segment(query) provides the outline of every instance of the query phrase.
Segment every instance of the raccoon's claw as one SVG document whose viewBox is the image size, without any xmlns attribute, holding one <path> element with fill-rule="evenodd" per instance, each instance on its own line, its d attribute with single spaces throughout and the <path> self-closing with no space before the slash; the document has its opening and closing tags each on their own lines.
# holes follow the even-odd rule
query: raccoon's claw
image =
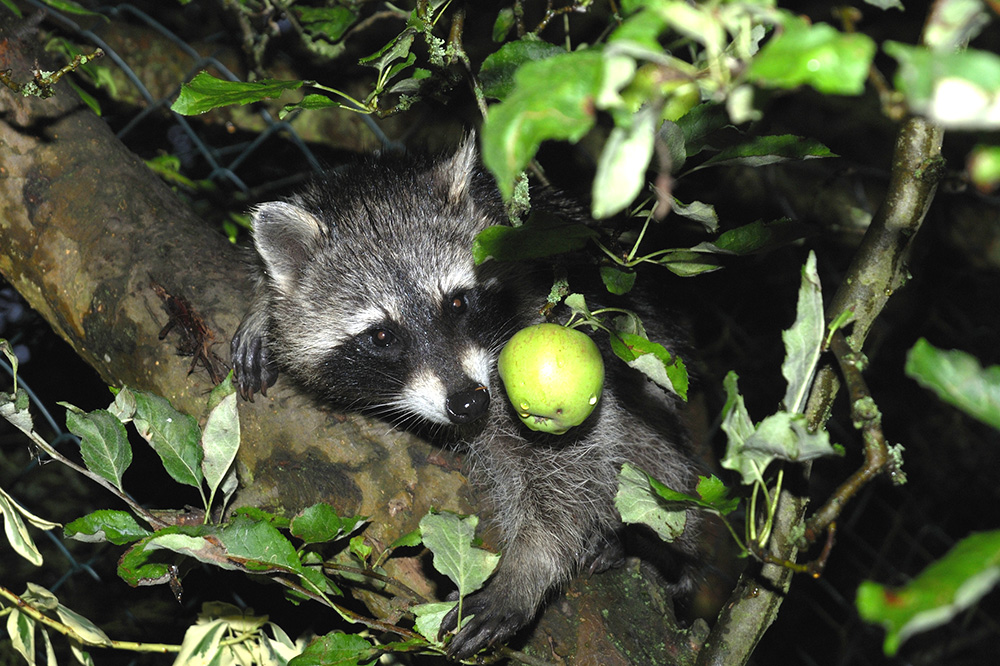
<svg viewBox="0 0 1000 666">
<path fill-rule="evenodd" d="M 464 598 L 463 607 L 463 616 L 471 616 L 452 639 L 448 647 L 448 657 L 457 660 L 469 659 L 481 650 L 498 643 L 506 642 L 521 628 L 531 620 L 532 615 L 524 610 L 493 599 L 488 590 Z M 439 640 L 447 633 L 455 629 L 458 621 L 458 605 L 443 618 L 439 633 Z"/>
<path fill-rule="evenodd" d="M 231 345 L 231 359 L 238 392 L 244 399 L 252 401 L 254 393 L 259 392 L 265 396 L 268 387 L 273 386 L 278 376 L 278 370 L 270 358 L 267 346 L 263 338 L 252 335 L 247 336 L 242 328 L 235 333 Z"/>
</svg>

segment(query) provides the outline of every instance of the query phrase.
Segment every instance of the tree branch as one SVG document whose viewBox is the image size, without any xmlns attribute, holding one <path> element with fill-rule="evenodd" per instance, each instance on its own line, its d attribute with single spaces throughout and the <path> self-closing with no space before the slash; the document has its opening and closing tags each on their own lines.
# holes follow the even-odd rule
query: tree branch
<svg viewBox="0 0 1000 666">
<path fill-rule="evenodd" d="M 907 264 L 912 240 L 919 229 L 933 198 L 943 164 L 941 153 L 942 130 L 924 119 L 912 118 L 903 123 L 898 133 L 888 192 L 866 233 L 827 311 L 827 319 L 831 320 L 846 310 L 854 313 L 853 332 L 845 339 L 850 351 L 860 352 L 868 332 L 890 297 L 908 278 Z M 773 564 L 764 564 L 743 574 L 720 615 L 699 657 L 698 666 L 730 666 L 746 663 L 760 639 L 774 620 L 791 582 L 792 570 Z M 792 531 L 803 523 L 808 499 L 782 489 L 770 544 L 771 556 L 779 560 L 795 561 L 798 552 Z M 813 428 L 825 425 L 839 388 L 839 380 L 834 368 L 826 366 L 817 373 L 805 414 Z M 865 471 L 870 467 L 877 471 L 885 468 L 876 444 L 872 444 L 869 460 L 858 481 L 868 482 L 877 473 Z M 821 533 L 820 525 L 829 525 L 843 507 L 843 501 L 836 500 L 834 505 L 815 519 L 813 535 Z M 858 489 L 854 486 L 851 492 L 840 497 L 845 501 Z M 804 465 L 803 474 L 808 477 L 809 467 Z"/>
</svg>

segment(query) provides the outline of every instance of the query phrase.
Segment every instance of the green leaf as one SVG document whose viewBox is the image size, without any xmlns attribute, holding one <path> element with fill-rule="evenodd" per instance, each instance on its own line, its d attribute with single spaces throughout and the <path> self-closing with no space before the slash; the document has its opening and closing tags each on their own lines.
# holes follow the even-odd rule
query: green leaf
<svg viewBox="0 0 1000 666">
<path fill-rule="evenodd" d="M 160 457 L 166 470 L 177 482 L 199 488 L 203 479 L 201 465 L 203 454 L 199 442 L 201 434 L 195 419 L 174 409 L 166 399 L 145 392 L 135 391 L 136 411 L 134 417 L 134 423 L 141 436 L 147 440 Z"/>
<path fill-rule="evenodd" d="M 255 521 L 243 516 L 237 516 L 228 524 L 219 529 L 215 536 L 225 549 L 228 556 L 240 560 L 248 570 L 267 570 L 271 565 L 284 568 L 290 571 L 301 572 L 302 566 L 295 548 L 285 536 L 269 523 Z"/>
<path fill-rule="evenodd" d="M 427 640 L 436 645 L 441 645 L 437 638 L 441 623 L 445 617 L 457 603 L 455 600 L 445 602 L 435 602 L 416 605 L 410 609 L 415 615 L 414 627 Z"/>
<path fill-rule="evenodd" d="M 723 384 L 727 398 L 722 411 L 723 420 L 721 426 L 728 438 L 727 450 L 732 447 L 741 447 L 753 435 L 754 425 L 745 406 L 744 400 L 738 389 L 738 376 L 734 371 L 730 371 L 724 379 Z"/>
<path fill-rule="evenodd" d="M 344 518 L 340 517 L 331 505 L 324 503 L 319 503 L 303 510 L 292 519 L 290 526 L 291 534 L 307 543 L 322 543 L 334 540 L 350 533 L 366 520 L 359 516 Z"/>
<path fill-rule="evenodd" d="M 183 85 L 177 100 L 171 105 L 171 110 L 184 115 L 198 115 L 220 107 L 237 104 L 242 105 L 280 96 L 285 90 L 296 90 L 306 82 L 299 80 L 263 80 L 254 82 L 229 81 L 215 78 L 203 70 L 188 83 Z"/>
<path fill-rule="evenodd" d="M 894 79 L 895 87 L 904 94 L 912 111 L 927 116 L 947 129 L 995 129 L 1000 127 L 1000 55 L 986 51 L 971 49 L 955 52 L 942 52 L 919 46 L 913 46 L 887 40 L 883 47 L 886 53 L 897 60 L 900 64 Z"/>
<path fill-rule="evenodd" d="M 230 392 L 209 412 L 202 435 L 202 444 L 203 456 L 201 467 L 212 497 L 228 474 L 235 473 L 233 466 L 240 444 L 240 427 L 236 404 L 236 392 Z M 232 389 L 231 382 L 228 387 Z"/>
<path fill-rule="evenodd" d="M 312 36 L 321 36 L 331 42 L 339 41 L 357 18 L 357 15 L 345 6 L 325 7 L 305 7 L 297 6 L 292 9 L 298 16 L 303 29 Z"/>
<path fill-rule="evenodd" d="M 286 517 L 274 514 L 255 507 L 246 506 L 238 508 L 233 511 L 233 517 L 240 516 L 244 516 L 259 522 L 266 522 L 279 529 L 288 529 L 290 525 L 290 519 Z"/>
<path fill-rule="evenodd" d="M 1000 366 L 992 366 L 984 370 L 975 357 L 957 350 L 946 351 L 937 348 L 921 337 L 908 353 L 905 369 L 907 375 L 915 379 L 923 386 L 935 392 L 939 398 L 996 429 L 1000 429 Z"/>
<path fill-rule="evenodd" d="M 132 460 L 132 452 L 124 425 L 118 418 L 106 410 L 96 410 L 87 414 L 66 403 L 59 403 L 68 408 L 66 419 L 67 428 L 74 434 L 81 438 L 81 454 L 88 469 L 98 474 L 120 489 L 122 488 L 122 477 Z"/>
<path fill-rule="evenodd" d="M 743 484 L 751 484 L 761 478 L 765 468 L 775 459 L 793 462 L 805 462 L 825 455 L 837 455 L 842 452 L 829 443 L 829 434 L 824 430 L 810 433 L 805 415 L 781 411 L 767 417 L 756 426 L 755 431 L 740 444 L 730 439 L 725 456 L 721 463 L 722 467 L 740 472 Z"/>
<path fill-rule="evenodd" d="M 313 640 L 302 653 L 288 662 L 288 666 L 369 666 L 375 663 L 380 653 L 364 638 L 358 635 L 342 633 L 338 631 L 321 636 Z"/>
<path fill-rule="evenodd" d="M 628 293 L 634 285 L 636 280 L 636 274 L 634 271 L 624 270 L 616 266 L 612 265 L 610 266 L 600 266 L 599 271 L 602 280 L 609 293 L 620 295 Z"/>
<path fill-rule="evenodd" d="M 150 536 L 151 532 L 141 526 L 130 513 L 124 511 L 106 510 L 98 510 L 71 522 L 64 529 L 64 537 L 86 542 L 97 542 L 108 541 L 116 545 L 124 545 Z"/>
<path fill-rule="evenodd" d="M 472 250 L 474 260 L 478 265 L 490 257 L 500 261 L 521 261 L 542 258 L 583 248 L 589 240 L 598 236 L 595 230 L 581 223 L 563 221 L 549 216 L 533 215 L 529 220 L 519 227 L 500 225 L 488 227 L 478 234 L 474 240 Z"/>
<path fill-rule="evenodd" d="M 595 100 L 600 91 L 605 67 L 600 50 L 585 49 L 551 57 L 545 60 L 527 63 L 518 70 L 515 76 L 515 88 L 504 101 L 491 107 L 483 127 L 482 156 L 484 163 L 496 177 L 497 184 L 506 200 L 513 194 L 514 181 L 534 156 L 541 142 L 550 139 L 577 142 L 591 129 L 595 119 Z"/>
<path fill-rule="evenodd" d="M 44 0 L 45 4 L 57 10 L 65 13 L 100 18 L 107 22 L 111 20 L 105 15 L 89 10 L 73 0 Z"/>
<path fill-rule="evenodd" d="M 826 330 L 823 303 L 819 278 L 816 267 L 816 257 L 814 252 L 810 251 L 805 265 L 802 270 L 802 277 L 798 298 L 796 319 L 792 326 L 782 333 L 786 354 L 782 367 L 782 373 L 788 384 L 783 403 L 787 410 L 794 413 L 803 413 L 824 342 Z"/>
<path fill-rule="evenodd" d="M 687 400 L 688 378 L 686 368 L 681 358 L 672 354 L 659 343 L 652 342 L 640 335 L 615 332 L 610 337 L 612 350 L 631 367 L 638 370 L 664 388 L 680 396 L 683 400 Z"/>
<path fill-rule="evenodd" d="M 301 101 L 283 106 L 279 113 L 279 118 L 283 119 L 294 110 L 300 109 L 305 110 L 314 110 L 335 107 L 339 108 L 345 105 L 325 95 L 317 94 L 308 94 Z M 357 110 L 353 105 L 347 105 L 348 109 Z"/>
<path fill-rule="evenodd" d="M 532 35 L 506 44 L 485 58 L 480 70 L 479 79 L 486 97 L 501 100 L 506 99 L 514 89 L 514 79 L 516 71 L 526 63 L 543 60 L 566 52 L 565 48 L 539 39 Z"/>
<path fill-rule="evenodd" d="M 643 524 L 649 526 L 664 541 L 672 542 L 683 533 L 686 523 L 686 509 L 667 509 L 652 488 L 650 478 L 644 471 L 625 462 L 619 475 L 619 485 L 615 500 L 615 505 L 621 516 L 623 522 L 630 524 Z"/>
<path fill-rule="evenodd" d="M 433 564 L 436 570 L 450 578 L 457 585 L 460 596 L 464 597 L 480 588 L 493 572 L 500 559 L 499 555 L 471 546 L 479 519 L 475 516 L 469 516 L 463 519 L 453 514 L 428 514 L 421 519 L 420 526 L 423 543 L 433 552 Z"/>
<path fill-rule="evenodd" d="M 767 42 L 750 64 L 747 74 L 749 80 L 767 87 L 790 88 L 808 85 L 825 94 L 857 95 L 862 94 L 877 45 L 870 37 L 861 33 L 842 33 L 824 23 L 812 24 L 802 17 L 787 17 L 780 33 Z"/>
<path fill-rule="evenodd" d="M 24 17 L 23 16 L 20 10 L 13 2 L 13 0 L 0 0 L 6 8 L 14 14 L 16 18 L 20 19 Z"/>
<path fill-rule="evenodd" d="M 674 197 L 671 210 L 678 215 L 695 221 L 703 225 L 708 231 L 717 232 L 719 223 L 718 215 L 715 210 L 714 206 L 698 201 L 694 201 L 687 205 Z"/>
<path fill-rule="evenodd" d="M 856 604 L 860 617 L 869 622 L 882 624 L 887 632 L 883 648 L 886 655 L 893 656 L 905 640 L 916 634 L 944 624 L 966 609 L 974 605 L 1000 581 L 1000 530 L 973 533 L 958 543 L 943 557 L 930 565 L 906 586 L 899 588 L 889 588 L 870 581 L 863 582 L 858 589 Z"/>
<path fill-rule="evenodd" d="M 771 135 L 752 138 L 744 142 L 725 149 L 708 159 L 692 171 L 712 166 L 727 165 L 725 166 L 739 165 L 755 167 L 792 160 L 831 157 L 837 156 L 823 144 L 813 139 L 790 135 Z"/>
<path fill-rule="evenodd" d="M 599 158 L 592 186 L 592 214 L 596 220 L 616 214 L 632 203 L 646 184 L 646 169 L 652 156 L 656 126 L 658 119 L 652 107 L 648 106 L 631 116 L 631 124 L 627 127 L 617 126 L 612 129 Z"/>
</svg>

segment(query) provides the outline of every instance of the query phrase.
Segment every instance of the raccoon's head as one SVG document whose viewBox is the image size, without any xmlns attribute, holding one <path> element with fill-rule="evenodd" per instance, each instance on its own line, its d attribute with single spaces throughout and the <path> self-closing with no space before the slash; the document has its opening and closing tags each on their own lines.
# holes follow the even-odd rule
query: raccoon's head
<svg viewBox="0 0 1000 666">
<path fill-rule="evenodd" d="M 505 222 L 502 202 L 490 178 L 479 167 L 472 136 L 450 158 L 436 162 L 401 156 L 381 156 L 340 171 L 291 201 L 263 204 L 254 212 L 254 242 L 262 260 L 270 314 L 269 349 L 282 368 L 315 393 L 342 406 L 368 406 L 401 422 L 417 418 L 443 425 L 469 423 L 485 413 L 495 384 L 495 360 L 501 346 L 524 323 L 518 269 L 492 261 L 474 267 L 470 249 L 475 235 L 486 226 Z"/>
</svg>

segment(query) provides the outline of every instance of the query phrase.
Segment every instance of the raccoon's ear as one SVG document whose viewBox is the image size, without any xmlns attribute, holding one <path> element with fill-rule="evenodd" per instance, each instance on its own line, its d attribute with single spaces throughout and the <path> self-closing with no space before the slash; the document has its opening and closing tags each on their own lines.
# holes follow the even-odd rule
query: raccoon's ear
<svg viewBox="0 0 1000 666">
<path fill-rule="evenodd" d="M 299 274 L 299 268 L 307 264 L 313 254 L 322 234 L 320 221 L 312 214 L 296 205 L 284 202 L 269 202 L 256 207 L 253 212 L 252 221 L 254 240 L 257 251 L 264 263 L 268 274 L 280 289 L 284 290 L 292 286 Z"/>
<path fill-rule="evenodd" d="M 434 169 L 435 182 L 445 183 L 448 203 L 457 203 L 463 199 L 469 189 L 473 175 L 478 165 L 479 158 L 475 131 L 470 131 L 463 139 L 453 156 L 437 165 Z"/>
</svg>

